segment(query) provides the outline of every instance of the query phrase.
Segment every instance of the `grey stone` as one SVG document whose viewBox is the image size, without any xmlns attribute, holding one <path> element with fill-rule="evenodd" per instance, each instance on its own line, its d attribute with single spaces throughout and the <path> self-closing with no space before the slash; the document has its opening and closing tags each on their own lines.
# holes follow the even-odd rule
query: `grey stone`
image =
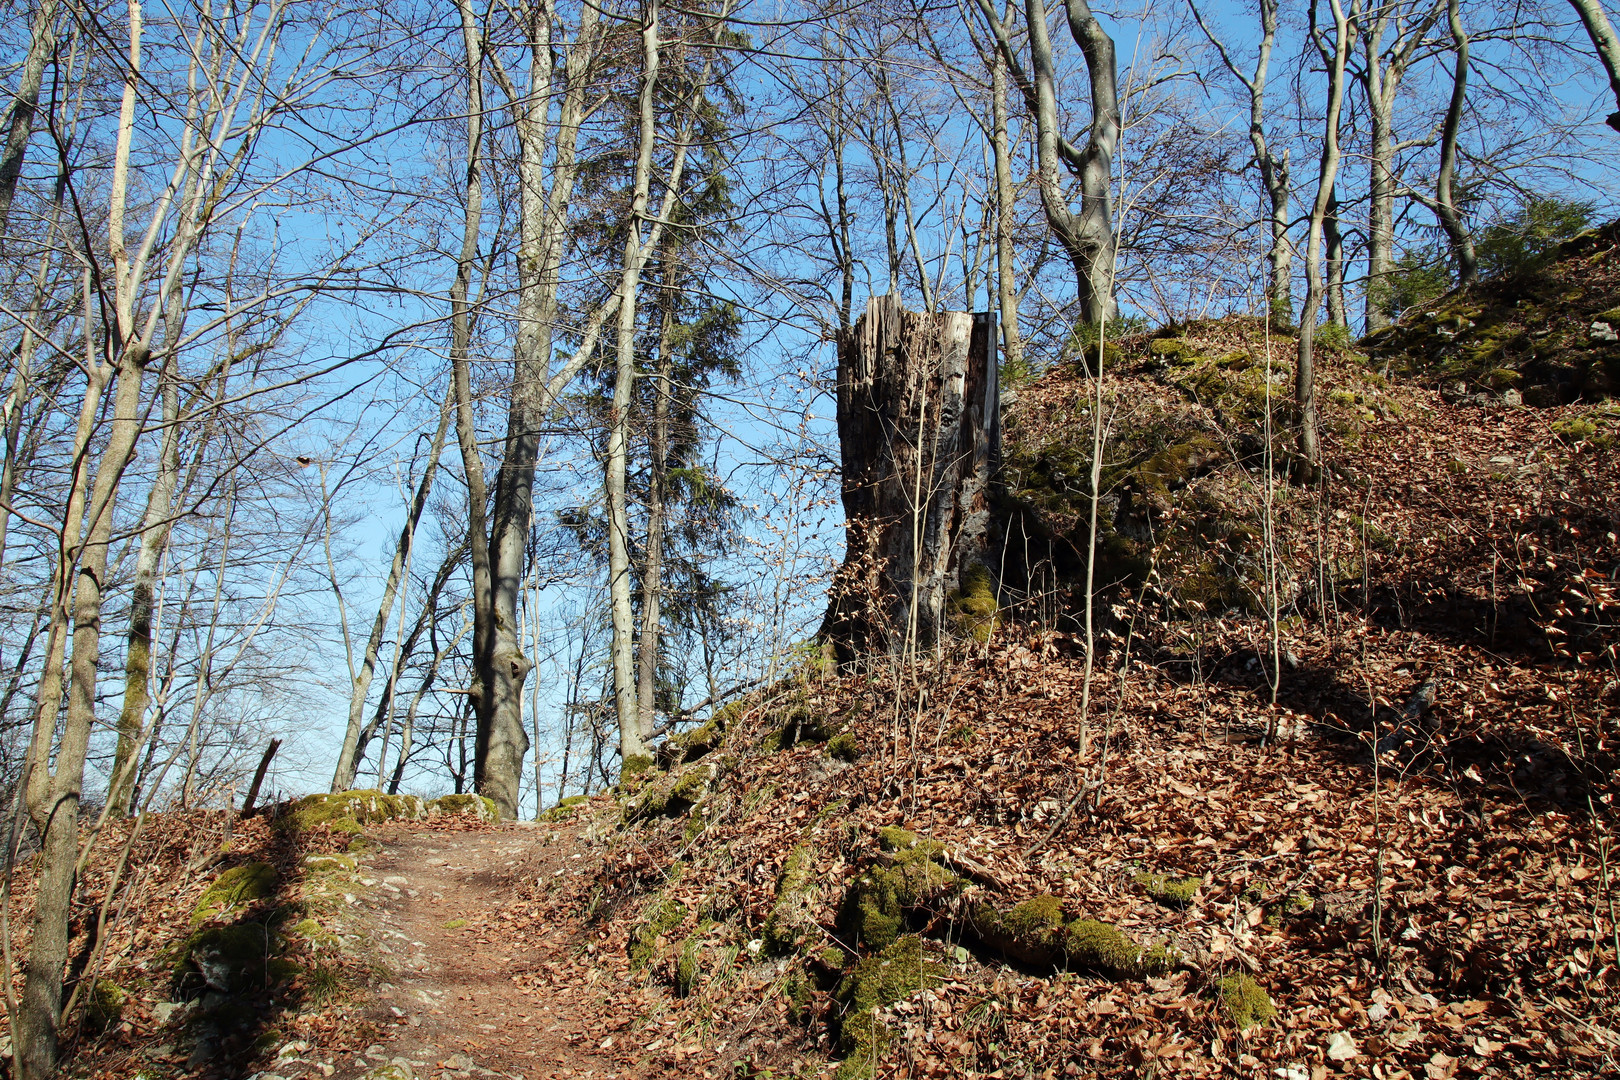
<svg viewBox="0 0 1620 1080">
<path fill-rule="evenodd" d="M 1515 389 L 1508 389 L 1503 392 L 1501 400 L 1504 405 L 1511 406 L 1519 406 L 1523 404 L 1523 398 L 1521 392 Z"/>
<path fill-rule="evenodd" d="M 1620 334 L 1615 331 L 1609 322 L 1595 321 L 1591 325 L 1589 331 L 1590 340 L 1602 342 L 1615 342 L 1620 341 Z"/>
</svg>

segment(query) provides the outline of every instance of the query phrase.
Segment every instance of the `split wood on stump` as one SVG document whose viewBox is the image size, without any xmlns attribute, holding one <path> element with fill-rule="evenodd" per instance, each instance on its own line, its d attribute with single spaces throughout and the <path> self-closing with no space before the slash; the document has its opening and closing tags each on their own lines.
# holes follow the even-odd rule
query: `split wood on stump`
<svg viewBox="0 0 1620 1080">
<path fill-rule="evenodd" d="M 974 566 L 984 566 L 994 580 L 997 548 L 989 498 L 1000 452 L 999 393 L 993 313 L 908 313 L 894 294 L 869 300 L 865 314 L 838 337 L 837 421 L 842 455 L 842 497 L 847 523 L 846 557 L 835 584 L 822 635 L 834 643 L 841 659 L 935 645 L 948 628 L 951 595 L 963 589 Z"/>
</svg>

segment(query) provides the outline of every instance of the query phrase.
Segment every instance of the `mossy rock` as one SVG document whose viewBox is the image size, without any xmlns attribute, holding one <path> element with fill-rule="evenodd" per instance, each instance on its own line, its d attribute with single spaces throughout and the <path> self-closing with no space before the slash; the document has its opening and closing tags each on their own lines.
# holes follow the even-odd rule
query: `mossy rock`
<svg viewBox="0 0 1620 1080">
<path fill-rule="evenodd" d="M 718 771 L 713 764 L 703 763 L 678 775 L 662 778 L 646 787 L 625 806 L 622 819 L 626 824 L 661 816 L 676 816 L 684 813 L 703 799 Z"/>
<path fill-rule="evenodd" d="M 788 855 L 778 879 L 773 907 L 766 920 L 761 936 L 766 954 L 774 956 L 794 955 L 799 951 L 807 936 L 811 923 L 807 911 L 814 894 L 814 870 L 816 849 L 810 844 L 798 844 Z"/>
<path fill-rule="evenodd" d="M 646 917 L 633 931 L 630 938 L 628 953 L 632 970 L 644 970 L 657 956 L 662 938 L 675 929 L 685 920 L 687 908 L 675 898 L 658 898 L 648 909 Z"/>
<path fill-rule="evenodd" d="M 1190 366 L 1203 358 L 1200 350 L 1190 342 L 1181 338 L 1161 338 L 1151 340 L 1148 344 L 1148 351 L 1150 355 L 1178 367 Z"/>
<path fill-rule="evenodd" d="M 117 983 L 106 979 L 97 979 L 84 1007 L 84 1022 L 93 1031 L 104 1031 L 116 1025 L 121 1019 L 129 997 L 128 993 Z"/>
<path fill-rule="evenodd" d="M 968 924 L 981 941 L 1016 960 L 1039 967 L 1088 969 L 1122 977 L 1135 977 L 1167 971 L 1180 961 L 1180 956 L 1166 944 L 1144 950 L 1136 941 L 1113 925 L 1086 918 L 1066 920 L 1060 898 L 1044 894 L 1025 901 L 1002 913 L 986 903 L 974 910 Z"/>
<path fill-rule="evenodd" d="M 358 867 L 356 858 L 352 855 L 337 853 L 310 854 L 304 858 L 304 868 L 313 873 L 355 873 Z"/>
<path fill-rule="evenodd" d="M 360 1080 L 413 1080 L 414 1075 L 413 1071 L 402 1065 L 390 1063 L 373 1067 L 361 1075 Z"/>
<path fill-rule="evenodd" d="M 639 781 L 650 771 L 655 769 L 655 759 L 649 755 L 632 755 L 622 761 L 620 769 L 620 785 L 628 785 Z"/>
<path fill-rule="evenodd" d="M 485 796 L 467 793 L 443 795 L 426 803 L 426 813 L 429 818 L 449 816 L 454 817 L 464 817 L 483 822 L 499 822 L 499 812 L 493 800 Z"/>
<path fill-rule="evenodd" d="M 326 793 L 307 796 L 293 803 L 289 813 L 279 821 L 298 832 L 309 832 L 325 827 L 337 832 L 360 834 L 363 825 L 396 820 L 419 820 L 428 816 L 425 804 L 419 797 L 408 795 L 389 795 L 375 789 L 360 789 L 338 793 Z"/>
<path fill-rule="evenodd" d="M 276 870 L 269 863 L 255 861 L 231 868 L 223 872 L 206 888 L 192 910 L 192 924 L 198 925 L 239 908 L 264 900 L 274 895 L 278 878 Z"/>
<path fill-rule="evenodd" d="M 1188 906 L 1203 883 L 1202 878 L 1197 876 L 1177 876 L 1159 873 L 1142 872 L 1136 875 L 1135 880 L 1154 901 L 1166 906 L 1180 909 Z"/>
<path fill-rule="evenodd" d="M 846 731 L 835 736 L 827 743 L 826 752 L 832 758 L 846 762 L 852 762 L 859 758 L 863 752 L 860 744 L 853 734 Z"/>
<path fill-rule="evenodd" d="M 723 747 L 732 714 L 723 709 L 717 711 L 703 724 L 698 727 L 676 735 L 668 740 L 668 754 L 673 764 L 692 763 Z"/>
<path fill-rule="evenodd" d="M 801 743 L 823 743 L 828 741 L 838 732 L 842 725 L 837 720 L 818 713 L 802 702 L 791 702 L 768 716 L 766 721 L 777 729 L 760 744 L 762 749 L 769 753 L 789 749 Z"/>
<path fill-rule="evenodd" d="M 543 820 L 553 822 L 571 819 L 581 809 L 588 803 L 588 797 L 584 795 L 564 797 L 554 806 L 545 811 L 543 815 Z"/>
<path fill-rule="evenodd" d="M 1238 973 L 1225 976 L 1216 982 L 1215 991 L 1223 1010 L 1234 1026 L 1241 1030 L 1271 1021 L 1277 1014 L 1276 1007 L 1265 990 L 1248 974 Z"/>
<path fill-rule="evenodd" d="M 961 573 L 959 588 L 948 597 L 947 608 L 954 628 L 961 636 L 970 637 L 981 643 L 988 641 L 999 625 L 997 600 L 992 576 L 988 568 L 976 562 Z"/>
<path fill-rule="evenodd" d="M 869 948 L 884 949 L 896 940 L 903 926 L 906 913 L 934 902 L 959 890 L 962 884 L 960 877 L 932 860 L 944 850 L 937 841 L 921 839 L 902 828 L 880 829 L 880 843 L 889 853 L 887 864 L 875 865 L 859 876 L 844 898 L 841 923 L 857 942 Z"/>
<path fill-rule="evenodd" d="M 921 939 L 915 935 L 906 935 L 895 940 L 879 953 L 858 962 L 837 985 L 833 997 L 842 1010 L 837 1022 L 839 1045 L 846 1057 L 836 1073 L 839 1080 L 860 1080 L 872 1076 L 876 1063 L 893 1037 L 886 1025 L 874 1018 L 873 1010 L 895 1004 L 940 981 L 944 972 L 939 965 L 924 958 Z"/>
</svg>

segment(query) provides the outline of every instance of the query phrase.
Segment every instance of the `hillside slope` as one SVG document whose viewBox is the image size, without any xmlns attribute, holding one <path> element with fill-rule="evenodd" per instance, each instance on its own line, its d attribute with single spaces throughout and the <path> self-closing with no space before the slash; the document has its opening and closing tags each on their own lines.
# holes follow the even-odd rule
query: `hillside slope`
<svg viewBox="0 0 1620 1080">
<path fill-rule="evenodd" d="M 1082 721 L 1084 669 L 1074 588 L 1083 561 L 1085 397 L 1079 372 L 1063 369 L 1022 390 L 1008 425 L 1009 500 L 1047 588 L 990 637 L 915 667 L 838 676 L 809 667 L 693 736 L 618 799 L 579 808 L 601 833 L 599 872 L 533 886 L 530 898 L 592 938 L 643 1053 L 633 1074 L 778 1075 L 1175 1075 L 1316 1076 L 1331 1071 L 1420 1076 L 1611 1073 L 1619 1061 L 1611 836 L 1620 479 L 1605 405 L 1537 409 L 1447 401 L 1426 387 L 1382 379 L 1363 357 L 1347 353 L 1325 364 L 1328 485 L 1304 492 L 1284 482 L 1290 344 L 1255 324 L 1228 321 L 1122 343 L 1109 391 L 1113 444 L 1100 515 L 1104 653 Z M 1273 374 L 1273 483 L 1266 483 L 1266 348 Z"/>
</svg>

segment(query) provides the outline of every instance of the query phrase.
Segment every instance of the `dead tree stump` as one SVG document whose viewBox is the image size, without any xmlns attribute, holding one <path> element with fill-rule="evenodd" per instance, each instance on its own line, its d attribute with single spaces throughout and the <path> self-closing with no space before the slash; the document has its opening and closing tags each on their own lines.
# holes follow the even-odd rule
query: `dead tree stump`
<svg viewBox="0 0 1620 1080">
<path fill-rule="evenodd" d="M 988 496 L 1000 453 L 999 394 L 993 315 L 955 312 L 929 314 L 904 311 L 897 296 L 872 297 L 863 316 L 838 339 L 837 419 L 842 456 L 842 495 L 847 531 L 846 558 L 836 580 L 823 632 L 843 658 L 933 646 L 951 629 L 986 634 L 994 613 L 996 546 Z"/>
</svg>

